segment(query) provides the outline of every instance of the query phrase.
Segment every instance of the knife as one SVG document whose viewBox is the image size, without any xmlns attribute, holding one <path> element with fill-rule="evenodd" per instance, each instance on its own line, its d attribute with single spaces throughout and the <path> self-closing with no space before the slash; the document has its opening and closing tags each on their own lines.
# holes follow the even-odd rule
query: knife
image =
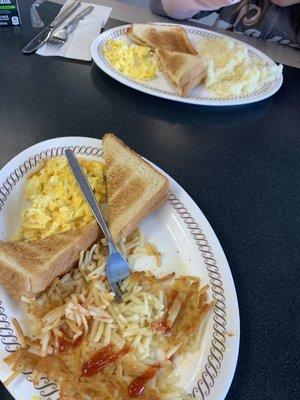
<svg viewBox="0 0 300 400">
<path fill-rule="evenodd" d="M 23 54 L 28 54 L 34 52 L 46 42 L 54 30 L 63 22 L 79 7 L 81 3 L 80 1 L 75 1 L 77 2 L 72 2 L 70 6 L 69 6 L 61 13 L 48 25 L 25 46 L 22 50 Z"/>
</svg>

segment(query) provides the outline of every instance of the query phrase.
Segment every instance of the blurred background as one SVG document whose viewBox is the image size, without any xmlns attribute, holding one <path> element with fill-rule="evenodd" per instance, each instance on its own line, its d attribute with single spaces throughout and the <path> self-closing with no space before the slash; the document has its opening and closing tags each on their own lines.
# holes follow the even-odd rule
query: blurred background
<svg viewBox="0 0 300 400">
<path fill-rule="evenodd" d="M 145 8 L 149 6 L 149 0 L 116 0 L 118 1 L 129 4 L 142 7 L 146 7 Z"/>
</svg>

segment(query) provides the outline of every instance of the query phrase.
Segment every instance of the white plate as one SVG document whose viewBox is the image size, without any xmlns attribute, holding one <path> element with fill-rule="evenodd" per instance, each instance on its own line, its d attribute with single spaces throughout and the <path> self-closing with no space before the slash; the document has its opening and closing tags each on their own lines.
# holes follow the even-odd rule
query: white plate
<svg viewBox="0 0 300 400">
<path fill-rule="evenodd" d="M 125 25 L 119 27 L 113 28 L 103 33 L 94 40 L 91 46 L 91 51 L 92 57 L 97 66 L 110 76 L 125 85 L 140 91 L 146 93 L 159 97 L 186 103 L 199 105 L 222 106 L 231 106 L 251 103 L 259 101 L 269 97 L 279 90 L 283 81 L 282 73 L 275 81 L 264 84 L 261 88 L 249 94 L 246 94 L 224 98 L 218 97 L 201 85 L 197 87 L 187 97 L 182 97 L 177 94 L 175 89 L 165 78 L 162 73 L 158 72 L 158 76 L 155 80 L 149 81 L 136 81 L 126 76 L 114 68 L 105 57 L 103 50 L 109 39 L 122 39 L 129 40 L 126 34 L 126 30 L 129 25 Z M 229 37 L 222 34 L 210 31 L 200 28 L 183 25 L 178 25 L 185 29 L 191 42 L 196 48 L 200 38 L 211 37 Z M 251 46 L 231 38 L 233 40 L 246 46 L 252 56 L 264 60 L 268 65 L 272 66 L 276 65 L 270 58 L 258 50 Z M 175 24 L 163 24 L 166 25 L 177 25 Z"/>
<path fill-rule="evenodd" d="M 201 276 L 203 282 L 209 284 L 209 295 L 216 300 L 216 306 L 208 321 L 203 340 L 203 346 L 193 355 L 188 356 L 180 377 L 183 387 L 197 399 L 204 399 L 208 397 L 212 400 L 220 400 L 224 399 L 231 383 L 236 365 L 239 346 L 239 312 L 234 284 L 228 263 L 217 237 L 203 214 L 191 198 L 169 175 L 171 194 L 166 204 L 159 210 L 144 220 L 141 226 L 147 240 L 156 244 L 163 254 L 161 272 L 174 267 L 183 274 L 187 273 Z M 18 229 L 20 212 L 24 205 L 23 192 L 27 177 L 38 168 L 42 158 L 61 156 L 65 148 L 70 146 L 75 152 L 89 159 L 101 159 L 103 154 L 101 140 L 81 137 L 63 137 L 42 142 L 27 149 L 11 160 L 0 172 L 0 240 L 8 240 Z M 10 369 L 3 363 L 3 358 L 18 348 L 17 340 L 11 321 L 14 316 L 22 322 L 22 312 L 19 305 L 11 299 L 4 289 L 0 286 L 0 380 L 4 380 L 10 375 Z M 44 379 L 35 389 L 28 380 L 29 376 L 22 375 L 8 387 L 16 400 L 32 400 L 33 394 L 39 394 L 48 400 L 58 400 L 58 392 L 56 386 Z"/>
</svg>

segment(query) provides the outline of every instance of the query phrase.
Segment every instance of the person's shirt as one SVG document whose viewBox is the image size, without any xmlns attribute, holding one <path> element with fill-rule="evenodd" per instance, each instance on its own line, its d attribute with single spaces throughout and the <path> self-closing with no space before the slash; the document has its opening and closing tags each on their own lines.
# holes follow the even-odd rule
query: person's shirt
<svg viewBox="0 0 300 400">
<path fill-rule="evenodd" d="M 300 5 L 296 4 L 288 7 L 280 7 L 274 4 L 270 3 L 264 11 L 259 6 L 260 0 L 255 0 L 251 1 L 250 7 L 245 6 L 239 7 L 240 0 L 150 0 L 150 5 L 153 12 L 165 16 L 177 19 L 191 19 L 196 20 L 200 23 L 212 27 L 226 29 L 250 36 L 300 49 Z M 262 19 L 260 17 L 263 11 Z M 259 21 L 254 23 L 252 21 Z"/>
</svg>

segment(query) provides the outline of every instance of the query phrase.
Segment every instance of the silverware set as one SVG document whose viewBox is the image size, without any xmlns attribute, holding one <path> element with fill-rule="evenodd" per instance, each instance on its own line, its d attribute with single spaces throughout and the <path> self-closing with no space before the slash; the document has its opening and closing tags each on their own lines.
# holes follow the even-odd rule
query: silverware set
<svg viewBox="0 0 300 400">
<path fill-rule="evenodd" d="M 68 30 L 71 26 L 77 22 L 82 19 L 92 11 L 94 7 L 92 6 L 88 6 L 82 11 L 74 16 L 68 23 L 64 25 L 62 29 L 59 30 L 49 38 L 49 42 L 53 44 L 59 44 L 64 43 L 67 41 L 68 37 Z"/>
<path fill-rule="evenodd" d="M 66 24 L 62 28 L 57 31 L 56 30 L 59 26 L 77 10 L 82 3 L 79 1 L 74 1 L 48 25 L 23 48 L 22 51 L 25 54 L 29 54 L 34 52 L 40 47 L 44 44 L 48 42 L 52 44 L 59 45 L 63 44 L 67 41 L 68 37 L 68 30 L 71 26 L 77 22 L 82 19 L 92 11 L 94 7 L 90 6 L 86 7 L 85 9 L 78 13 Z"/>
</svg>

